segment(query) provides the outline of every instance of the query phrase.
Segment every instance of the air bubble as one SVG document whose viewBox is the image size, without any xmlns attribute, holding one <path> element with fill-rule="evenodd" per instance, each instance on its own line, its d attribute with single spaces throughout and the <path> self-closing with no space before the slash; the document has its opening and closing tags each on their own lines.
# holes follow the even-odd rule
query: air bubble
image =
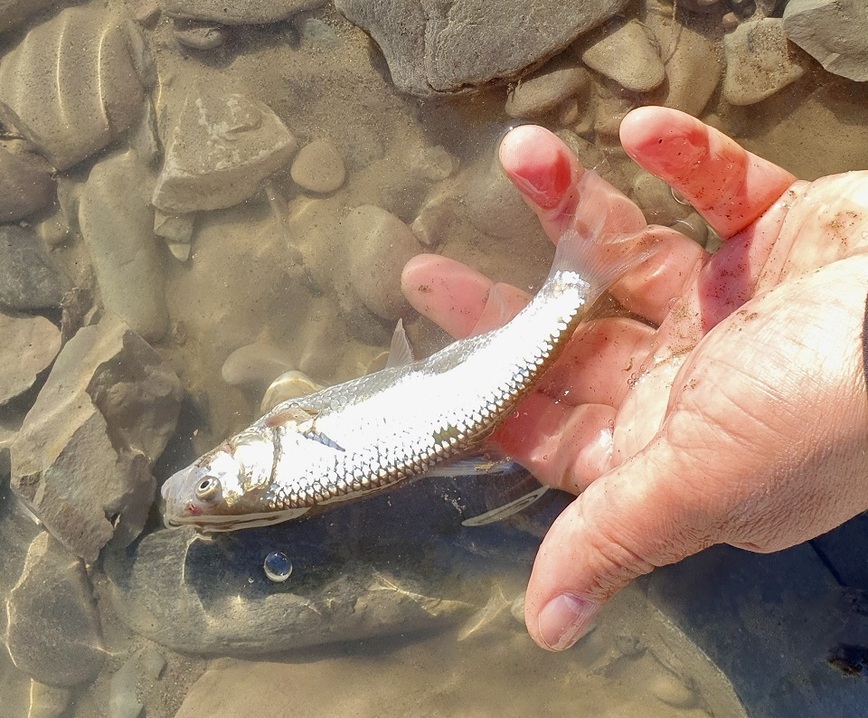
<svg viewBox="0 0 868 718">
<path fill-rule="evenodd" d="M 263 569 L 268 579 L 278 583 L 286 581 L 292 573 L 292 563 L 288 557 L 283 552 L 271 552 L 265 558 L 263 564 Z"/>
</svg>

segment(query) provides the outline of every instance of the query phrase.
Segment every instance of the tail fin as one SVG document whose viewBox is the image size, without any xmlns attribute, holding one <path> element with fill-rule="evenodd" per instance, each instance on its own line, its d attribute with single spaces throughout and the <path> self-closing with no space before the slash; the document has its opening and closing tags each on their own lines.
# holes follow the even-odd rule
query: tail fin
<svg viewBox="0 0 868 718">
<path fill-rule="evenodd" d="M 637 232 L 604 236 L 604 230 L 608 217 L 607 212 L 600 212 L 590 224 L 580 222 L 574 217 L 567 218 L 573 226 L 565 230 L 559 239 L 549 277 L 564 272 L 575 272 L 591 285 L 595 292 L 602 292 L 627 271 L 643 262 L 658 250 L 658 243 L 645 228 Z M 603 196 L 608 187 L 594 171 L 588 169 L 580 180 L 578 191 L 583 201 L 603 208 L 608 207 L 610 213 L 618 208 Z"/>
</svg>

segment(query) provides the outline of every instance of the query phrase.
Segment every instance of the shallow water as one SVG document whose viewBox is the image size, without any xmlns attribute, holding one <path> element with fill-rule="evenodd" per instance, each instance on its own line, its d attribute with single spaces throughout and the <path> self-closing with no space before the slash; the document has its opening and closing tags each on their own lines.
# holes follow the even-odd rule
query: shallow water
<svg viewBox="0 0 868 718">
<path fill-rule="evenodd" d="M 361 2 L 237 2 L 228 7 L 205 0 L 92 0 L 84 2 L 13 2 L 0 24 L 0 228 L 0 301 L 5 343 L 0 379 L 0 591 L 7 608 L 0 616 L 8 652 L 0 650 L 0 714 L 12 716 L 487 716 L 718 716 L 816 714 L 842 715 L 868 698 L 865 685 L 827 662 L 835 644 L 866 645 L 868 629 L 840 588 L 868 589 L 839 569 L 853 557 L 833 542 L 765 558 L 715 551 L 630 586 L 608 608 L 591 634 L 565 655 L 546 655 L 531 643 L 518 616 L 536 545 L 566 499 L 555 495 L 504 524 L 472 529 L 460 522 L 497 502 L 505 489 L 471 480 L 428 481 L 305 521 L 206 541 L 189 531 L 162 529 L 156 500 L 161 480 L 253 419 L 279 396 L 345 380 L 377 367 L 400 317 L 419 356 L 441 347 L 449 338 L 411 310 L 399 292 L 400 270 L 408 258 L 425 250 L 460 259 L 494 278 L 533 292 L 547 271 L 552 248 L 495 164 L 498 139 L 510 124 L 531 119 L 558 131 L 583 160 L 641 204 L 650 221 L 676 226 L 710 246 L 716 240 L 691 208 L 635 168 L 616 143 L 619 119 L 633 106 L 660 102 L 695 114 L 805 179 L 868 166 L 868 96 L 864 84 L 827 71 L 770 25 L 740 45 L 733 40 L 767 15 L 780 18 L 784 3 L 698 2 L 582 3 L 605 9 L 581 23 L 556 3 L 539 3 L 515 32 L 525 4 L 491 6 L 476 24 L 442 23 L 432 3 L 425 35 L 411 1 L 397 35 L 381 9 L 368 18 Z M 262 566 L 272 552 L 285 553 L 293 569 L 285 581 L 270 580 Z M 860 524 L 846 544 L 867 541 Z"/>
</svg>

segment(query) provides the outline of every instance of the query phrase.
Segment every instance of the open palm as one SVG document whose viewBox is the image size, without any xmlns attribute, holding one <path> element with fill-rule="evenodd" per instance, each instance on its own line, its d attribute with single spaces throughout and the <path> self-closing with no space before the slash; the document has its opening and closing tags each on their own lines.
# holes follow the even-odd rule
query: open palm
<svg viewBox="0 0 868 718">
<path fill-rule="evenodd" d="M 508 133 L 500 149 L 501 163 L 554 242 L 568 224 L 603 224 L 604 236 L 643 231 L 656 235 L 662 250 L 611 288 L 615 298 L 646 322 L 621 317 L 596 320 L 582 327 L 563 356 L 494 437 L 499 446 L 549 484 L 581 494 L 552 526 L 539 552 L 527 594 L 526 617 L 531 636 L 546 648 L 566 648 L 579 637 L 602 604 L 634 577 L 719 542 L 765 552 L 784 548 L 827 531 L 868 507 L 868 415 L 862 347 L 868 267 L 868 171 L 802 182 L 686 114 L 651 106 L 634 111 L 621 123 L 622 146 L 638 163 L 683 194 L 725 241 L 714 256 L 672 229 L 648 228 L 639 207 L 598 177 L 579 197 L 577 185 L 585 170 L 557 137 L 542 128 L 525 126 Z M 504 304 L 516 310 L 529 298 L 517 289 L 494 284 L 468 267 L 438 256 L 421 256 L 407 265 L 403 289 L 415 307 L 457 337 L 488 329 L 502 321 Z"/>
</svg>

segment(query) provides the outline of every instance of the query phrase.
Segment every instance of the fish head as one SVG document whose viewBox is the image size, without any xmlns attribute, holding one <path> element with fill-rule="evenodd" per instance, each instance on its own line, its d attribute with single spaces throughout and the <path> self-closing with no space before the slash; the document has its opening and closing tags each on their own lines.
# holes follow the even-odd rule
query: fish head
<svg viewBox="0 0 868 718">
<path fill-rule="evenodd" d="M 217 532 L 270 524 L 290 517 L 271 511 L 268 504 L 275 447 L 267 438 L 249 430 L 239 435 L 201 457 L 195 462 L 169 477 L 162 486 L 164 523 L 170 528 L 190 525 L 203 532 Z"/>
</svg>

